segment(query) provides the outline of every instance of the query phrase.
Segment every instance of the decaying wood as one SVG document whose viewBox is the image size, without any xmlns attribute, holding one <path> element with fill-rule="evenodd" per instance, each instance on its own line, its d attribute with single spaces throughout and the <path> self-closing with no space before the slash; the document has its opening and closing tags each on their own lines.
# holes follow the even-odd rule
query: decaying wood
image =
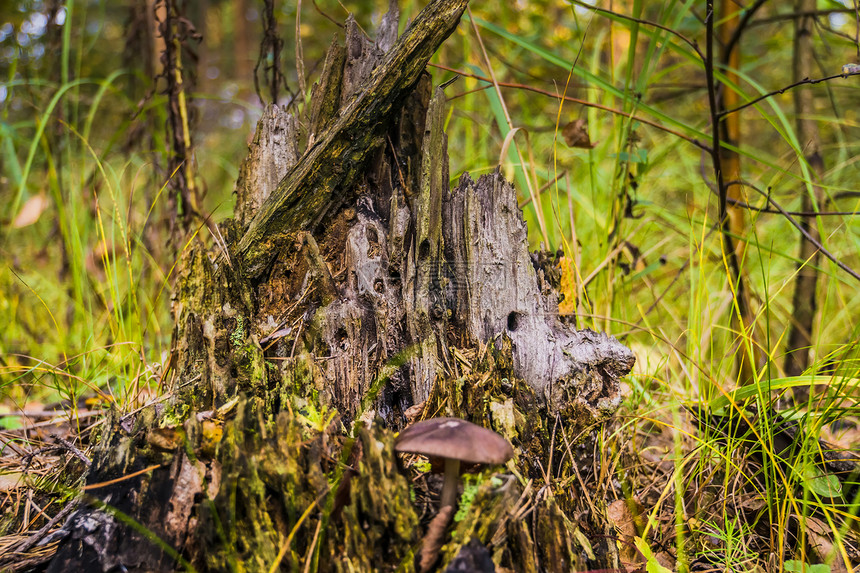
<svg viewBox="0 0 860 573">
<path fill-rule="evenodd" d="M 515 190 L 497 171 L 474 181 L 466 174 L 449 190 L 444 94 L 422 70 L 427 59 L 456 25 L 466 1 L 435 0 L 396 41 L 397 11 L 393 4 L 374 43 L 351 20 L 346 24 L 346 47 L 333 44 L 305 115 L 294 118 L 271 105 L 264 113 L 237 182 L 236 219 L 219 224 L 217 247 L 210 250 L 197 242 L 183 255 L 173 301 L 172 399 L 107 423 L 94 458 L 83 506 L 70 519 L 51 571 L 167 571 L 186 566 L 205 571 L 269 569 L 335 571 L 416 570 L 416 550 L 434 513 L 421 511 L 409 495 L 434 496 L 433 486 L 410 484 L 393 450 L 393 433 L 414 416 L 454 415 L 491 426 L 512 441 L 519 455 L 514 462 L 526 485 L 509 476 L 498 483 L 487 481 L 448 532 L 439 567 L 452 562 L 466 544 L 511 570 L 536 571 L 550 562 L 559 570 L 619 566 L 608 526 L 597 514 L 571 521 L 580 508 L 575 494 L 530 486 L 580 462 L 567 435 L 588 441 L 589 430 L 611 415 L 619 403 L 619 378 L 632 368 L 633 354 L 609 336 L 564 325 L 557 317 L 557 297 L 542 267 L 532 260 Z"/>
<path fill-rule="evenodd" d="M 435 0 L 428 4 L 375 68 L 364 57 L 349 62 L 344 76 L 353 80 L 350 85 L 358 85 L 355 79 L 364 72 L 365 85 L 347 102 L 344 95 L 352 93 L 348 85 L 341 89 L 341 109 L 331 125 L 305 153 L 298 163 L 261 207 L 237 248 L 249 276 L 256 277 L 264 272 L 279 249 L 283 246 L 284 234 L 316 225 L 330 209 L 345 200 L 347 191 L 363 172 L 363 163 L 382 143 L 382 138 L 392 111 L 400 98 L 414 86 L 429 59 L 445 38 L 453 32 L 467 4 L 467 0 Z M 347 40 L 348 50 L 360 51 L 363 40 L 354 33 Z"/>
<path fill-rule="evenodd" d="M 249 147 L 249 152 L 242 166 L 236 190 L 237 197 L 235 211 L 235 219 L 246 228 L 253 217 L 259 210 L 262 202 L 276 189 L 279 182 L 298 160 L 298 126 L 294 117 L 275 105 L 268 105 L 263 113 L 263 119 L 258 122 L 257 131 L 253 140 Z"/>
<path fill-rule="evenodd" d="M 629 371 L 633 363 L 633 354 L 613 338 L 588 330 L 577 331 L 558 322 L 557 295 L 547 284 L 540 269 L 536 269 L 529 256 L 526 229 L 513 187 L 497 172 L 474 182 L 465 174 L 446 203 L 446 248 L 451 252 L 454 275 L 450 285 L 453 307 L 459 311 L 459 318 L 474 340 L 487 341 L 501 333 L 510 338 L 513 346 L 514 374 L 531 386 L 537 395 L 545 398 L 553 410 L 583 408 L 587 419 L 601 419 L 614 412 L 620 402 L 617 380 Z M 463 221 L 460 235 L 458 221 Z"/>
</svg>

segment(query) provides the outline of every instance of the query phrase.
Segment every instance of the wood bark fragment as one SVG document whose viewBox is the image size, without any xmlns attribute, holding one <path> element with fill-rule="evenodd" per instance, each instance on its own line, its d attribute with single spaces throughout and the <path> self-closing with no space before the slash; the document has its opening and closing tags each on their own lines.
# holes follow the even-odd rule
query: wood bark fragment
<svg viewBox="0 0 860 573">
<path fill-rule="evenodd" d="M 242 164 L 236 188 L 236 197 L 235 218 L 243 227 L 247 226 L 262 204 L 276 188 L 279 182 L 298 160 L 298 126 L 294 116 L 282 110 L 276 105 L 270 104 L 263 110 L 263 120 L 258 122 L 254 139 L 250 145 L 248 154 Z"/>
<path fill-rule="evenodd" d="M 559 322 L 557 310 L 557 294 L 545 287 L 542 272 L 534 267 L 529 256 L 526 226 L 518 207 L 514 188 L 497 171 L 474 182 L 465 174 L 447 201 L 446 249 L 452 254 L 449 268 L 453 269 L 446 295 L 451 301 L 450 306 L 459 313 L 453 319 L 464 325 L 474 341 L 487 342 L 501 335 L 510 338 L 513 349 L 513 374 L 522 379 L 555 410 L 583 410 L 587 418 L 604 419 L 621 403 L 617 380 L 632 368 L 634 357 L 628 349 L 609 336 L 588 330 L 577 331 Z"/>
<path fill-rule="evenodd" d="M 434 0 L 427 5 L 373 71 L 363 90 L 347 102 L 341 108 L 337 119 L 314 143 L 261 207 L 239 244 L 237 250 L 249 275 L 258 278 L 271 263 L 277 249 L 283 244 L 283 234 L 315 226 L 330 208 L 346 199 L 343 195 L 361 174 L 364 162 L 381 144 L 381 137 L 389 122 L 392 109 L 417 81 L 431 55 L 456 26 L 467 4 L 467 0 Z"/>
<path fill-rule="evenodd" d="M 312 147 L 316 142 L 317 134 L 322 132 L 338 111 L 340 103 L 340 92 L 343 79 L 343 71 L 345 56 L 345 50 L 335 36 L 327 52 L 322 74 L 319 81 L 312 88 L 310 105 L 309 122 L 308 146 Z"/>
</svg>

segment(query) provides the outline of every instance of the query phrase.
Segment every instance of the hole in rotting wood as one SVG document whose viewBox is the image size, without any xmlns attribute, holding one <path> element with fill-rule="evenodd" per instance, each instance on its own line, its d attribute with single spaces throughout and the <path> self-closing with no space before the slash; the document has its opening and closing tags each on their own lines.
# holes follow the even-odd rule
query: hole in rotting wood
<svg viewBox="0 0 860 573">
<path fill-rule="evenodd" d="M 517 330 L 519 321 L 519 314 L 513 311 L 508 314 L 507 320 L 507 329 L 512 332 Z"/>
<path fill-rule="evenodd" d="M 401 277 L 399 272 L 396 267 L 392 265 L 388 265 L 387 270 L 390 282 L 399 283 Z"/>
<path fill-rule="evenodd" d="M 378 257 L 380 253 L 379 237 L 377 232 L 375 228 L 368 226 L 366 229 L 366 237 L 369 245 L 367 252 L 367 256 L 372 259 Z"/>
<path fill-rule="evenodd" d="M 348 340 L 348 333 L 346 329 L 341 326 L 336 332 L 336 342 L 341 350 L 345 350 L 349 347 Z"/>
<path fill-rule="evenodd" d="M 419 247 L 418 260 L 421 261 L 425 260 L 429 254 L 430 246 L 429 239 L 424 239 L 421 243 Z"/>
</svg>

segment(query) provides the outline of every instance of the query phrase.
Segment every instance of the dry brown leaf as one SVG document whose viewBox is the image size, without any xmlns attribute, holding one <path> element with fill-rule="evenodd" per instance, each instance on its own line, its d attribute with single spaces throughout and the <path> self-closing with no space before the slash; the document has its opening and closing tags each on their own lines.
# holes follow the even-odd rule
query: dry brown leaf
<svg viewBox="0 0 860 573">
<path fill-rule="evenodd" d="M 834 533 L 827 524 L 815 518 L 807 517 L 806 522 L 807 543 L 812 551 L 820 562 L 827 563 L 831 558 L 830 569 L 831 573 L 847 573 L 848 570 L 837 548 L 834 547 L 833 540 Z"/>
<path fill-rule="evenodd" d="M 671 571 L 675 571 L 676 561 L 673 555 L 667 552 L 663 551 L 655 554 L 655 558 L 658 563 L 663 567 Z"/>
<path fill-rule="evenodd" d="M 14 220 L 12 224 L 12 228 L 20 228 L 28 226 L 37 222 L 41 215 L 48 206 L 48 200 L 44 193 L 40 193 L 28 199 L 21 208 Z"/>
<path fill-rule="evenodd" d="M 610 503 L 607 508 L 607 517 L 610 523 L 614 525 L 622 542 L 619 548 L 619 556 L 622 562 L 627 564 L 638 563 L 642 561 L 641 557 L 633 542 L 637 534 L 635 522 L 636 517 L 631 511 L 631 505 L 625 500 L 619 499 Z M 635 498 L 632 502 L 637 511 L 641 512 L 642 509 Z"/>
<path fill-rule="evenodd" d="M 24 485 L 25 485 L 23 472 L 11 472 L 13 473 L 0 474 L 0 492 L 8 492 Z"/>
<path fill-rule="evenodd" d="M 562 135 L 567 145 L 571 147 L 589 149 L 594 148 L 596 144 L 591 142 L 587 129 L 587 119 L 578 119 L 567 124 L 562 131 Z"/>
</svg>

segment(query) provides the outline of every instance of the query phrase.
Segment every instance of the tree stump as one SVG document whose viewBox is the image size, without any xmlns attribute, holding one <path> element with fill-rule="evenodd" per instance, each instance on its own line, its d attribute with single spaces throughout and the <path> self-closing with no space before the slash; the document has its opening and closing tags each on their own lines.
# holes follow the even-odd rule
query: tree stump
<svg viewBox="0 0 860 573">
<path fill-rule="evenodd" d="M 572 570 L 587 566 L 618 567 L 616 553 L 601 517 L 572 520 L 577 496 L 563 490 L 533 487 L 531 479 L 576 463 L 570 442 L 554 441 L 555 425 L 584 439 L 619 406 L 619 379 L 633 367 L 632 352 L 607 335 L 564 325 L 557 316 L 557 295 L 546 269 L 533 261 L 514 188 L 497 172 L 473 181 L 467 174 L 450 190 L 446 138 L 442 127 L 446 102 L 423 69 L 430 56 L 457 25 L 466 0 L 433 0 L 398 39 L 394 3 L 372 42 L 348 19 L 344 45 L 334 42 L 301 120 L 273 105 L 266 108 L 237 181 L 235 219 L 222 223 L 211 249 L 198 242 L 184 254 L 173 300 L 174 327 L 170 399 L 108 422 L 97 446 L 82 506 L 67 522 L 63 541 L 49 571 L 295 570 L 344 571 L 413 570 L 425 523 L 433 516 L 411 500 L 410 484 L 393 450 L 393 433 L 415 417 L 458 416 L 495 429 L 512 441 L 518 454 L 509 465 L 522 479 L 484 480 L 454 526 L 439 567 L 453 561 L 464 545 L 491 555 L 495 564 L 515 571 Z M 524 503 L 533 507 L 528 521 L 520 520 Z M 419 502 L 432 486 L 417 487 Z"/>
</svg>

